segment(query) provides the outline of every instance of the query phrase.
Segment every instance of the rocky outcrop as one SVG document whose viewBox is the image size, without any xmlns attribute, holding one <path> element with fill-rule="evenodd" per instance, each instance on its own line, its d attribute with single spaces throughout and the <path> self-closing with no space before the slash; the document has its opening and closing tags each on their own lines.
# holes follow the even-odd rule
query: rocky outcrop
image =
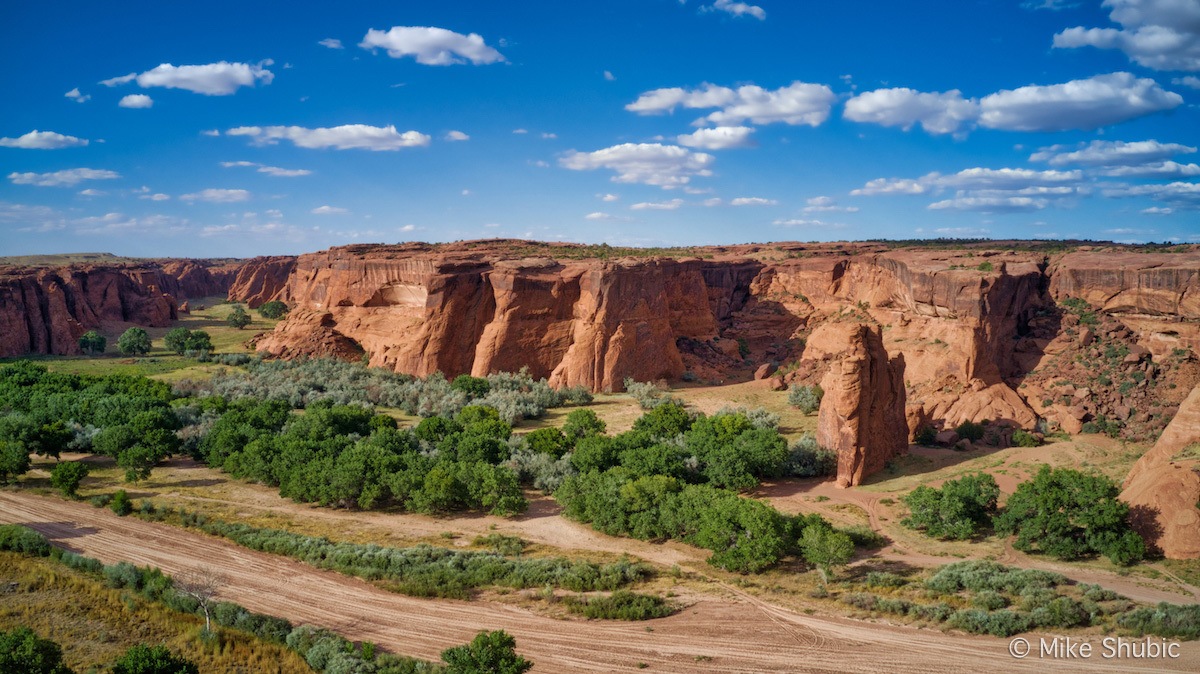
<svg viewBox="0 0 1200 674">
<path fill-rule="evenodd" d="M 878 327 L 858 322 L 823 323 L 811 336 L 812 353 L 809 359 L 822 361 L 827 370 L 820 382 L 824 393 L 818 414 L 817 443 L 836 452 L 838 457 L 837 484 L 842 487 L 857 486 L 868 476 L 881 470 L 888 460 L 905 452 L 908 445 L 904 381 L 905 363 L 902 354 L 889 358 Z"/>
<path fill-rule="evenodd" d="M 1153 448 L 1135 464 L 1125 482 L 1120 498 L 1130 504 L 1133 525 L 1147 542 L 1162 551 L 1165 557 L 1175 559 L 1200 559 L 1200 386 L 1196 386 Z"/>
<path fill-rule="evenodd" d="M 126 324 L 162 328 L 177 318 L 178 300 L 184 298 L 223 295 L 233 274 L 228 267 L 213 268 L 199 261 L 172 261 L 161 264 L 80 265 L 56 268 L 0 267 L 0 357 L 37 353 L 63 355 L 79 353 L 77 340 L 86 330 Z"/>
<path fill-rule="evenodd" d="M 296 264 L 296 258 L 292 256 L 277 256 L 273 257 L 258 257 L 248 260 L 236 269 L 233 277 L 225 287 L 229 301 L 244 302 L 251 308 L 256 308 L 269 301 L 277 300 L 287 302 L 286 292 L 290 278 Z"/>
</svg>

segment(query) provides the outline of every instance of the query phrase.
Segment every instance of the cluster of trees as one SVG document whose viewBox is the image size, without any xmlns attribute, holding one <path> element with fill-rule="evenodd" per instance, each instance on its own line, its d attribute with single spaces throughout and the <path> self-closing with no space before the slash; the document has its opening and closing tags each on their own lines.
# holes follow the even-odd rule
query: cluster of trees
<svg viewBox="0 0 1200 674">
<path fill-rule="evenodd" d="M 1141 560 L 1146 554 L 1145 542 L 1129 526 L 1129 505 L 1118 499 L 1120 486 L 1108 477 L 1065 468 L 1042 467 L 1034 478 L 1021 484 L 1002 509 L 998 507 L 999 487 L 990 475 L 979 473 L 946 482 L 941 489 L 918 487 L 903 498 L 911 513 L 902 523 L 936 538 L 962 540 L 976 537 L 991 529 L 1003 535 L 1016 535 L 1014 547 L 1025 552 L 1040 552 L 1066 561 L 1102 554 L 1118 565 L 1129 565 Z"/>
<path fill-rule="evenodd" d="M 151 350 L 152 344 L 149 335 L 144 329 L 137 327 L 130 327 L 118 339 L 118 349 L 122 355 L 132 356 L 146 354 Z M 78 341 L 79 348 L 87 355 L 103 354 L 107 347 L 107 337 L 95 330 L 89 330 L 80 337 Z"/>
<path fill-rule="evenodd" d="M 182 327 L 171 329 L 164 337 L 164 344 L 167 349 L 182 356 L 186 353 L 207 353 L 213 351 L 213 346 L 210 335 L 201 329 L 193 331 Z"/>
<path fill-rule="evenodd" d="M 263 303 L 258 309 L 259 314 L 264 318 L 272 320 L 282 318 L 288 311 L 288 307 L 282 302 L 277 300 L 274 300 Z"/>
<path fill-rule="evenodd" d="M 61 449 L 95 452 L 116 458 L 129 481 L 144 479 L 154 465 L 164 457 L 177 451 L 180 445 L 176 432 L 181 427 L 170 402 L 175 398 L 167 385 L 144 378 L 116 375 L 99 377 L 54 373 L 26 360 L 0 367 L 0 436 L 0 478 L 10 478 L 28 471 L 30 453 L 57 457 Z M 65 472 L 59 479 L 70 483 Z"/>
<path fill-rule="evenodd" d="M 366 509 L 397 505 L 416 512 L 439 512 L 483 509 L 505 516 L 523 511 L 527 505 L 514 470 L 500 464 L 509 458 L 510 425 L 500 419 L 495 409 L 468 405 L 455 418 L 429 417 L 410 430 L 399 430 L 392 418 L 362 407 L 321 403 L 310 405 L 302 415 L 293 415 L 285 402 L 242 399 L 231 403 L 198 445 L 204 461 L 236 476 L 279 487 L 281 495 L 298 501 Z"/>
<path fill-rule="evenodd" d="M 72 670 L 64 663 L 61 645 L 51 640 L 41 638 L 28 627 L 18 627 L 9 631 L 0 631 L 0 671 L 12 674 L 74 674 Z M 111 674 L 200 674 L 196 664 L 172 653 L 164 646 L 150 646 L 139 644 L 129 648 L 111 666 Z"/>
</svg>

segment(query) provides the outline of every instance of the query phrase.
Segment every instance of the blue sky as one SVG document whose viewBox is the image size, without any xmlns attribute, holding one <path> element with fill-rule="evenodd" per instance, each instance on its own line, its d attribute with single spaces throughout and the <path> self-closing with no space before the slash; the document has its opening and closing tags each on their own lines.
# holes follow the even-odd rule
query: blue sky
<svg viewBox="0 0 1200 674">
<path fill-rule="evenodd" d="M 722 244 L 752 241 L 959 237 L 1200 241 L 1200 0 L 932 0 L 921 3 L 695 0 L 608 0 L 604 2 L 445 0 L 438 2 L 313 3 L 7 2 L 0 10 L 0 85 L 9 95 L 0 112 L 0 254 L 100 251 L 142 256 L 242 256 L 310 251 L 347 243 L 513 237 L 636 245 Z"/>
</svg>

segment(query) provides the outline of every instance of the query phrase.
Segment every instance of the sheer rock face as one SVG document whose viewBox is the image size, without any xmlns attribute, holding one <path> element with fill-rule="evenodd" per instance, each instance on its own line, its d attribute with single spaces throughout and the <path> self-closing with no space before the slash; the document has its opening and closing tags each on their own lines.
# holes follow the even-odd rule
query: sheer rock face
<svg viewBox="0 0 1200 674">
<path fill-rule="evenodd" d="M 78 339 L 86 330 L 128 324 L 146 327 L 164 327 L 177 317 L 177 299 L 225 294 L 232 271 L 227 267 L 210 268 L 195 261 L 171 261 L 163 264 L 149 263 L 138 265 L 79 265 L 56 268 L 0 267 L 0 357 L 37 353 L 62 355 L 79 353 Z"/>
<path fill-rule="evenodd" d="M 286 290 L 297 259 L 292 256 L 277 256 L 273 257 L 258 257 L 248 260 L 237 268 L 233 276 L 226 284 L 229 301 L 245 302 L 250 308 L 256 308 L 267 302 L 275 300 L 287 302 Z"/>
<path fill-rule="evenodd" d="M 1153 448 L 1135 464 L 1126 480 L 1120 498 L 1131 505 L 1131 516 L 1134 526 L 1148 543 L 1160 549 L 1166 557 L 1174 559 L 1200 559 L 1200 486 L 1200 385 L 1192 391 Z"/>
<path fill-rule="evenodd" d="M 813 355 L 827 362 L 828 368 L 820 383 L 824 392 L 818 415 L 817 443 L 836 452 L 838 457 L 837 484 L 842 487 L 857 486 L 868 476 L 882 469 L 888 460 L 905 452 L 908 445 L 908 427 L 905 414 L 904 357 L 900 354 L 889 358 L 878 327 L 856 322 L 822 324 L 812 335 Z"/>
</svg>

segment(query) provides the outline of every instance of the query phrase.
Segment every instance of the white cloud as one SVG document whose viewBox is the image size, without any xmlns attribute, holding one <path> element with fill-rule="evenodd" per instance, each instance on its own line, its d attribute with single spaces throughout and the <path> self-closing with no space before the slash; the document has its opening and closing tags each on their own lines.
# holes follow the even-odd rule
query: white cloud
<svg viewBox="0 0 1200 674">
<path fill-rule="evenodd" d="M 1192 177 L 1200 175 L 1200 166 L 1194 163 L 1182 164 L 1172 161 L 1163 161 L 1165 162 L 1150 163 L 1137 166 L 1121 166 L 1108 168 L 1100 170 L 1099 174 L 1108 177 L 1118 177 L 1129 178 L 1138 177 L 1161 178 L 1173 178 Z"/>
<path fill-rule="evenodd" d="M 132 94 L 122 97 L 118 103 L 118 107 L 136 109 L 145 109 L 153 106 L 153 101 L 150 96 L 142 94 Z"/>
<path fill-rule="evenodd" d="M 350 213 L 347 208 L 335 207 L 327 205 L 322 205 L 322 206 L 312 209 L 310 213 L 320 215 L 337 215 Z"/>
<path fill-rule="evenodd" d="M 1053 166 L 1061 166 L 1074 164 L 1088 166 L 1134 166 L 1167 159 L 1178 155 L 1195 153 L 1197 148 L 1175 143 L 1162 143 L 1156 140 L 1130 142 L 1094 140 L 1089 143 L 1074 146 L 1056 145 L 1041 148 L 1029 157 L 1031 161 L 1045 162 Z"/>
<path fill-rule="evenodd" d="M 205 130 L 201 132 L 202 135 L 210 137 L 219 137 L 221 134 L 219 130 L 215 129 Z"/>
<path fill-rule="evenodd" d="M 1125 185 L 1112 186 L 1105 189 L 1102 194 L 1109 197 L 1127 197 L 1146 196 L 1165 203 L 1178 209 L 1200 209 L 1200 183 L 1182 182 L 1173 182 L 1168 184 L 1158 184 L 1131 186 Z"/>
<path fill-rule="evenodd" d="M 1067 171 L 1050 170 L 1042 171 L 1007 168 L 996 169 L 982 168 L 968 168 L 951 175 L 929 174 L 921 178 L 923 182 L 938 187 L 951 187 L 963 189 L 993 189 L 1016 190 L 1037 186 L 1049 186 L 1072 185 L 1079 183 L 1082 179 L 1082 172 L 1077 170 Z"/>
<path fill-rule="evenodd" d="M 528 130 L 523 128 L 517 128 L 512 131 L 513 134 L 518 135 L 523 135 L 528 134 Z"/>
<path fill-rule="evenodd" d="M 317 44 L 332 49 L 344 49 L 344 46 L 340 39 L 332 38 L 326 38 L 319 41 Z"/>
<path fill-rule="evenodd" d="M 870 181 L 862 187 L 851 191 L 850 194 L 856 196 L 867 196 L 900 194 L 911 195 L 922 194 L 927 191 L 927 187 L 919 181 L 911 179 L 896 179 L 878 178 Z"/>
<path fill-rule="evenodd" d="M 978 211 L 989 213 L 1026 212 L 1044 209 L 1049 204 L 1048 200 L 1021 196 L 999 197 L 958 196 L 952 199 L 935 202 L 927 207 L 931 210 L 955 210 Z M 942 233 L 948 233 L 941 230 L 937 230 Z"/>
<path fill-rule="evenodd" d="M 396 26 L 385 32 L 370 28 L 359 47 L 373 51 L 377 48 L 385 48 L 390 58 L 414 57 L 420 64 L 441 66 L 468 63 L 479 65 L 506 61 L 504 56 L 486 44 L 482 36 L 474 33 L 465 35 L 437 27 L 414 27 Z"/>
<path fill-rule="evenodd" d="M 626 217 L 613 215 L 605 212 L 593 212 L 584 216 L 585 220 L 596 221 L 629 221 L 630 219 Z"/>
<path fill-rule="evenodd" d="M 104 196 L 108 193 L 106 191 L 90 188 L 79 191 L 79 195 L 89 197 Z"/>
<path fill-rule="evenodd" d="M 1178 78 L 1174 78 L 1171 80 L 1172 84 L 1178 85 L 1200 90 L 1200 77 L 1192 76 L 1191 75 Z"/>
<path fill-rule="evenodd" d="M 603 76 L 606 81 L 615 81 L 615 77 L 611 71 L 605 70 L 603 72 Z"/>
<path fill-rule="evenodd" d="M 136 79 L 138 73 L 129 73 L 128 75 L 120 76 L 100 81 L 99 84 L 109 87 L 113 87 L 125 84 Z"/>
<path fill-rule="evenodd" d="M 1174 209 L 1167 207 L 1151 207 L 1142 210 L 1140 213 L 1150 215 L 1170 215 L 1174 213 Z"/>
<path fill-rule="evenodd" d="M 701 204 L 706 207 L 715 207 L 719 206 L 723 204 L 723 200 L 720 198 L 715 197 L 706 199 Z"/>
<path fill-rule="evenodd" d="M 945 227 L 943 228 L 937 228 L 934 232 L 945 235 L 949 235 L 957 237 L 982 237 L 990 234 L 990 230 L 985 228 L 965 227 Z"/>
<path fill-rule="evenodd" d="M 6 147 L 28 149 L 58 149 L 85 146 L 89 144 L 88 140 L 49 131 L 44 132 L 36 130 L 30 132 L 16 138 L 0 137 L 0 147 Z"/>
<path fill-rule="evenodd" d="M 121 178 L 120 174 L 109 170 L 98 170 L 87 168 L 78 168 L 40 174 L 31 172 L 21 173 L 12 173 L 8 175 L 9 180 L 14 184 L 39 186 L 44 187 L 71 187 L 85 180 L 104 180 Z"/>
<path fill-rule="evenodd" d="M 846 226 L 840 223 L 831 223 L 816 219 L 810 219 L 792 218 L 790 219 L 780 219 L 773 221 L 773 225 L 785 227 L 810 227 L 828 229 L 840 229 Z"/>
<path fill-rule="evenodd" d="M 989 128 L 1020 131 L 1059 131 L 1073 129 L 1090 129 L 1114 124 L 1156 112 L 1173 109 L 1184 102 L 1178 94 L 1163 90 L 1153 79 L 1137 78 L 1128 72 L 1118 72 L 1060 84 L 1044 86 L 1033 85 L 1002 91 L 986 96 L 980 101 L 981 111 L 979 125 Z"/>
<path fill-rule="evenodd" d="M 257 172 L 265 174 L 274 177 L 300 177 L 313 174 L 311 170 L 301 169 L 287 169 L 246 161 L 237 161 L 233 162 L 221 162 L 221 166 L 226 168 L 237 167 L 249 167 L 256 168 Z"/>
<path fill-rule="evenodd" d="M 141 88 L 158 87 L 180 89 L 206 95 L 230 95 L 243 86 L 253 87 L 256 83 L 271 84 L 274 74 L 265 67 L 274 63 L 269 59 L 256 64 L 234 63 L 224 61 L 208 64 L 175 66 L 167 62 L 140 74 L 131 74 L 100 81 L 103 85 L 111 87 L 124 84 L 135 79 Z"/>
<path fill-rule="evenodd" d="M 357 124 L 325 128 L 308 128 L 296 126 L 240 127 L 227 130 L 225 135 L 250 137 L 255 145 L 272 145 L 282 139 L 291 141 L 298 147 L 313 149 L 331 148 L 342 149 L 365 149 L 375 151 L 388 151 L 429 145 L 432 137 L 415 131 L 398 132 L 395 126 L 379 127 Z"/>
<path fill-rule="evenodd" d="M 802 211 L 806 213 L 829 212 L 842 212 L 851 213 L 860 211 L 858 207 L 851 206 L 847 207 L 839 206 L 833 198 L 826 196 L 818 196 L 806 200 L 806 205 Z"/>
<path fill-rule="evenodd" d="M 761 7 L 731 0 L 717 0 L 710 6 L 703 7 L 701 11 L 719 11 L 728 13 L 734 16 L 750 16 L 764 21 L 766 17 L 766 11 Z"/>
<path fill-rule="evenodd" d="M 677 198 L 662 202 L 644 202 L 636 203 L 630 206 L 630 210 L 677 210 L 684 203 L 682 199 Z"/>
<path fill-rule="evenodd" d="M 201 201 L 215 203 L 233 203 L 246 201 L 250 199 L 251 195 L 247 190 L 241 189 L 223 189 L 209 188 L 196 193 L 185 194 L 180 197 L 181 200 L 189 202 Z"/>
<path fill-rule="evenodd" d="M 591 152 L 572 151 L 558 160 L 561 166 L 571 170 L 591 170 L 604 168 L 617 172 L 612 181 L 622 183 L 639 183 L 670 188 L 686 185 L 693 176 L 707 177 L 712 175 L 711 167 L 715 159 L 712 155 L 690 151 L 682 147 L 652 143 L 633 144 L 626 143 Z"/>
<path fill-rule="evenodd" d="M 411 232 L 416 230 L 415 225 L 411 224 L 407 224 L 397 229 L 401 232 Z"/>
<path fill-rule="evenodd" d="M 451 142 L 466 141 L 470 139 L 469 135 L 461 131 L 456 130 L 452 130 L 445 134 L 444 139 Z"/>
<path fill-rule="evenodd" d="M 926 132 L 933 134 L 953 134 L 972 127 L 979 114 L 979 103 L 973 100 L 964 99 L 960 91 L 956 90 L 940 93 L 925 93 L 906 88 L 890 88 L 866 92 L 853 97 L 846 102 L 843 116 L 853 121 L 878 124 L 883 126 L 900 127 L 907 131 L 919 123 Z"/>
<path fill-rule="evenodd" d="M 779 201 L 758 197 L 739 197 L 733 199 L 729 202 L 731 206 L 770 206 L 777 205 Z"/>
<path fill-rule="evenodd" d="M 176 234 L 185 230 L 186 219 L 160 214 L 137 217 L 130 217 L 120 213 L 112 212 L 104 215 L 81 218 L 72 221 L 77 233 L 86 235 L 129 234 L 135 233 L 148 234 Z"/>
<path fill-rule="evenodd" d="M 1122 28 L 1085 28 L 1081 26 L 1066 29 L 1054 36 L 1053 46 L 1057 48 L 1076 48 L 1089 46 L 1101 49 L 1119 49 L 1129 58 L 1140 65 L 1157 70 L 1200 71 L 1200 4 L 1192 0 L 1105 0 L 1103 5 L 1111 8 L 1110 19 Z"/>
<path fill-rule="evenodd" d="M 679 144 L 684 146 L 709 150 L 715 150 L 751 147 L 750 135 L 754 132 L 754 128 L 743 126 L 721 126 L 713 128 L 699 129 L 691 134 L 684 134 L 677 137 Z"/>
<path fill-rule="evenodd" d="M 601 196 L 600 195 L 600 199 L 605 202 L 613 202 L 618 201 L 620 197 L 615 194 L 608 193 Z"/>
<path fill-rule="evenodd" d="M 720 108 L 704 118 L 719 125 L 736 125 L 748 120 L 758 124 L 781 122 L 791 125 L 819 126 L 827 119 L 836 96 L 828 86 L 797 81 L 773 91 L 754 85 L 747 85 L 732 89 L 705 83 L 700 89 L 667 88 L 644 92 L 637 100 L 625 106 L 627 110 L 641 114 L 661 114 L 673 111 L 677 107 L 693 109 Z"/>
<path fill-rule="evenodd" d="M 139 199 L 155 201 L 162 201 L 169 200 L 170 196 L 166 194 L 162 193 L 154 193 L 150 194 L 143 194 L 139 196 Z"/>
<path fill-rule="evenodd" d="M 91 96 L 82 94 L 77 86 L 63 95 L 79 103 L 83 103 L 90 100 Z"/>
<path fill-rule="evenodd" d="M 544 132 L 540 135 L 542 139 L 557 139 L 557 134 L 550 132 Z"/>
</svg>

